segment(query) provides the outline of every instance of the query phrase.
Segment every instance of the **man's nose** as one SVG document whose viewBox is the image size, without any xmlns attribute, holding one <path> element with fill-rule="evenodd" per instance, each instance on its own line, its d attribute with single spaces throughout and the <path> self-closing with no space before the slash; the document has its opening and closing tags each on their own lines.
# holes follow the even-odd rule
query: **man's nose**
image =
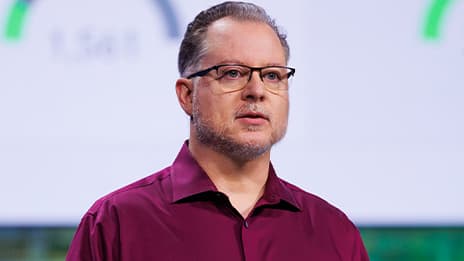
<svg viewBox="0 0 464 261">
<path fill-rule="evenodd" d="M 258 70 L 254 70 L 250 72 L 250 73 L 247 84 L 246 85 L 242 92 L 242 99 L 255 101 L 259 101 L 263 100 L 265 96 L 266 88 L 262 79 L 260 75 L 260 71 Z"/>
</svg>

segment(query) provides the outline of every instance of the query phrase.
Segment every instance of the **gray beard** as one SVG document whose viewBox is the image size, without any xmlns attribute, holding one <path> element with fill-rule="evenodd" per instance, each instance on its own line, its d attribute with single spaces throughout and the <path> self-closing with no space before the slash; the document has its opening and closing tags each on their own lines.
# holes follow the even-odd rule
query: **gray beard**
<svg viewBox="0 0 464 261">
<path fill-rule="evenodd" d="M 224 154 L 237 161 L 243 162 L 252 160 L 260 156 L 271 149 L 272 145 L 278 141 L 271 141 L 266 144 L 258 144 L 250 142 L 240 143 L 232 138 L 225 135 L 224 133 L 224 129 L 216 129 L 209 125 L 207 121 L 204 121 L 202 116 L 198 109 L 198 106 L 194 105 L 192 117 L 192 123 L 195 130 L 195 134 L 198 141 L 220 153 Z M 253 131 L 253 127 L 250 127 L 249 131 Z"/>
</svg>

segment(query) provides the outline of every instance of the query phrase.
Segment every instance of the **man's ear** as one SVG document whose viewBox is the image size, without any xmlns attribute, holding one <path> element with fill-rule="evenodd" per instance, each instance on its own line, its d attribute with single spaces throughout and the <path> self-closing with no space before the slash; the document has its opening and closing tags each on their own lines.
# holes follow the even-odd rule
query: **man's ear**
<svg viewBox="0 0 464 261">
<path fill-rule="evenodd" d="M 192 110 L 193 90 L 192 81 L 188 79 L 184 78 L 179 78 L 176 82 L 176 92 L 179 103 L 182 108 L 187 115 L 191 116 L 192 114 Z"/>
</svg>

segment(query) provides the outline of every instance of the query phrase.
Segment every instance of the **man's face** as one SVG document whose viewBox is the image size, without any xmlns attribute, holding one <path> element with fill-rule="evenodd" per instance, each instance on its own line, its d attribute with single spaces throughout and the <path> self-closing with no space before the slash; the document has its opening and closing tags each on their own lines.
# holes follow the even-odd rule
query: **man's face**
<svg viewBox="0 0 464 261">
<path fill-rule="evenodd" d="M 225 92 L 221 89 L 220 82 L 213 77 L 202 77 L 194 79 L 193 101 L 193 110 L 192 114 L 194 137 L 201 143 L 238 160 L 251 160 L 269 151 L 272 145 L 279 141 L 285 134 L 287 125 L 289 105 L 287 90 L 269 91 L 265 86 L 258 72 L 254 71 L 250 80 L 241 90 L 230 92 Z M 215 65 L 228 63 L 241 64 L 256 67 L 275 65 L 286 65 L 285 53 L 280 41 L 274 31 L 264 23 L 245 21 L 237 21 L 230 18 L 224 18 L 211 24 L 206 35 L 207 52 L 202 60 L 199 68 L 204 69 Z"/>
</svg>

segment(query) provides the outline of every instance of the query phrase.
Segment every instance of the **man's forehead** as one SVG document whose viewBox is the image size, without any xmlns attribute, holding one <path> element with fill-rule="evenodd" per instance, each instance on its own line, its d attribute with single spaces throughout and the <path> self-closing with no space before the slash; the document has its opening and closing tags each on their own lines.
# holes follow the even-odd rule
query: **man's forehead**
<svg viewBox="0 0 464 261">
<path fill-rule="evenodd" d="M 275 31 L 267 24 L 263 22 L 251 21 L 248 20 L 242 21 L 227 17 L 216 21 L 208 27 L 205 44 L 206 50 L 204 58 L 207 60 L 215 60 L 215 62 L 236 61 L 240 63 L 245 63 L 249 64 L 250 60 L 253 62 L 259 62 L 259 65 L 283 65 L 286 63 L 285 58 L 285 51 Z"/>
<path fill-rule="evenodd" d="M 209 25 L 207 31 L 207 35 L 226 35 L 231 33 L 240 35 L 244 33 L 249 30 L 252 30 L 256 28 L 266 28 L 271 34 L 269 35 L 274 35 L 274 37 L 278 38 L 276 32 L 266 23 L 262 21 L 247 19 L 242 20 L 234 17 L 228 16 L 215 21 Z"/>
</svg>

